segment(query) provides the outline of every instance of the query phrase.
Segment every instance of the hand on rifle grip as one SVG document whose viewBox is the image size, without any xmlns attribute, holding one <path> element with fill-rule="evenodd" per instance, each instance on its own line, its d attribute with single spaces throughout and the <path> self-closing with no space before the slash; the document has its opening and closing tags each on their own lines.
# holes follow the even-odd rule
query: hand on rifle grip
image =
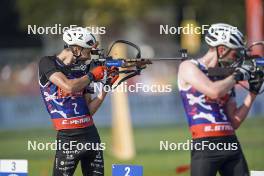
<svg viewBox="0 0 264 176">
<path fill-rule="evenodd" d="M 112 66 L 112 67 L 108 69 L 107 77 L 107 81 L 106 84 L 112 86 L 119 77 L 119 71 L 118 67 L 116 67 Z"/>
</svg>

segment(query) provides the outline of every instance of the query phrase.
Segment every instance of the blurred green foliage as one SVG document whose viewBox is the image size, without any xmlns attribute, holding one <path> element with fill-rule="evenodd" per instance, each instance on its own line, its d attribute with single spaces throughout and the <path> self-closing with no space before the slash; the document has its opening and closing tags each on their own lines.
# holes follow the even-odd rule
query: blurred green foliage
<svg viewBox="0 0 264 176">
<path fill-rule="evenodd" d="M 222 1 L 216 0 L 190 0 L 190 3 L 193 7 L 197 13 L 196 19 L 197 18 L 200 24 L 210 24 L 220 22 L 228 23 L 237 27 L 243 32 L 245 32 L 246 16 L 246 12 L 245 14 L 246 9 L 245 4 L 245 0 L 220 0 Z"/>
<path fill-rule="evenodd" d="M 100 25 L 121 24 L 127 21 L 136 20 L 140 20 L 144 23 L 144 15 L 153 9 L 157 10 L 158 9 L 162 12 L 165 8 L 163 7 L 172 7 L 175 18 L 179 16 L 184 6 L 191 6 L 194 10 L 197 21 L 201 24 L 209 24 L 219 22 L 224 22 L 232 24 L 241 29 L 245 29 L 245 0 L 223 0 L 219 1 L 215 0 L 132 0 L 134 1 L 128 0 L 55 0 L 57 1 L 49 0 L 25 0 L 21 1 L 17 0 L 17 7 L 21 16 L 21 26 L 25 26 L 28 24 L 47 25 L 56 23 L 64 25 L 74 24 L 79 25 L 87 24 L 92 25 Z M 176 22 L 178 20 L 172 19 Z"/>
<path fill-rule="evenodd" d="M 144 11 L 145 5 L 146 5 L 144 1 L 138 0 L 128 1 L 130 0 L 88 0 L 56 0 L 58 1 L 48 0 L 45 1 L 41 0 L 25 0 L 21 1 L 17 1 L 17 7 L 19 11 L 22 18 L 22 26 L 29 24 L 44 25 L 58 23 L 65 25 L 74 24 L 79 25 L 88 23 L 94 25 L 98 24 L 103 25 L 109 25 L 114 21 L 121 22 L 124 20 L 128 20 L 132 18 L 140 16 Z"/>
</svg>

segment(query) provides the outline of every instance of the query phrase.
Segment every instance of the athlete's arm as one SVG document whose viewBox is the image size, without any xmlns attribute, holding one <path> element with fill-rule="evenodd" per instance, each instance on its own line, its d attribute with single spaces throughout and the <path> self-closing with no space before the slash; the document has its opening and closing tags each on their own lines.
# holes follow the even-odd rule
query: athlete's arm
<svg viewBox="0 0 264 176">
<path fill-rule="evenodd" d="M 236 129 L 238 128 L 247 116 L 250 109 L 256 97 L 256 95 L 252 93 L 249 93 L 244 100 L 243 104 L 241 106 L 237 107 L 236 100 L 235 102 L 234 98 L 230 98 L 226 105 L 225 106 L 226 112 L 231 121 L 233 128 Z"/>
<path fill-rule="evenodd" d="M 90 114 L 93 115 L 97 110 L 100 106 L 104 100 L 107 94 L 107 92 L 102 89 L 102 91 L 93 99 L 92 99 L 90 94 L 85 94 L 85 97 L 87 105 L 90 111 Z M 118 73 L 118 69 L 115 67 L 111 67 L 110 70 L 110 74 L 109 78 L 111 79 L 110 84 L 110 86 L 112 86 L 118 78 L 119 77 Z M 113 75 L 115 76 L 112 76 Z"/>
<path fill-rule="evenodd" d="M 65 91 L 70 93 L 80 91 L 84 89 L 91 81 L 86 75 L 80 78 L 73 79 L 69 79 L 61 72 L 54 72 L 49 78 L 50 81 Z"/>
<path fill-rule="evenodd" d="M 91 98 L 91 94 L 87 94 L 89 93 L 85 94 L 85 96 L 86 102 L 89 109 L 91 115 L 93 115 L 98 109 L 104 100 L 107 94 L 108 93 L 102 90 L 102 92 L 101 92 L 93 99 Z"/>
<path fill-rule="evenodd" d="M 84 89 L 91 81 L 89 79 L 86 75 L 80 78 L 76 79 L 68 79 L 61 71 L 61 70 L 56 67 L 55 61 L 53 57 L 44 57 L 40 60 L 39 65 L 39 71 L 40 83 L 41 81 L 44 86 L 48 80 L 55 84 L 55 85 L 59 87 L 65 91 L 70 93 Z"/>
<path fill-rule="evenodd" d="M 236 83 L 236 82 L 233 75 L 231 75 L 226 78 L 225 79 L 213 82 L 194 64 L 189 61 L 184 61 L 186 62 L 181 63 L 179 69 L 179 77 L 180 81 L 183 81 L 180 83 L 184 83 L 187 85 L 191 85 L 196 89 L 207 96 L 213 99 L 219 98 L 225 95 L 229 91 L 233 88 Z"/>
<path fill-rule="evenodd" d="M 72 79 L 68 79 L 63 73 L 59 72 L 54 72 L 49 78 L 49 80 L 59 87 L 68 92 L 74 92 L 83 90 L 92 80 L 89 79 L 87 75 L 83 76 L 80 78 Z M 102 66 L 97 66 L 90 72 L 89 73 L 94 81 L 98 81 L 104 78 L 105 74 L 106 74 L 105 69 L 106 71 L 106 67 Z"/>
<path fill-rule="evenodd" d="M 39 65 L 40 80 L 43 77 L 47 79 L 65 91 L 69 93 L 70 93 L 83 90 L 91 81 L 87 75 L 85 75 L 80 78 L 73 79 L 69 79 L 56 67 L 54 59 L 53 59 L 49 57 L 45 57 L 40 60 Z M 93 81 L 97 81 L 101 80 L 104 76 L 106 68 L 103 66 L 98 66 L 93 69 L 89 74 L 90 74 Z"/>
</svg>

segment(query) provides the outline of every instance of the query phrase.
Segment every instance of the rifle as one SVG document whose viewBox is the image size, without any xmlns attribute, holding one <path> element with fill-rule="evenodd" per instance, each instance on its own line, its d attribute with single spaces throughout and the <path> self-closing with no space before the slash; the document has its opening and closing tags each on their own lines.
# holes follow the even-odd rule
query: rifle
<svg viewBox="0 0 264 176">
<path fill-rule="evenodd" d="M 141 55 L 141 49 L 135 44 L 129 41 L 123 40 L 118 40 L 114 42 L 113 42 L 110 48 L 107 53 L 105 55 L 102 49 L 93 49 L 91 52 L 92 55 L 97 55 L 100 57 L 97 59 L 93 59 L 91 63 L 92 67 L 99 66 L 105 66 L 109 69 L 112 67 L 125 68 L 127 68 L 126 69 L 118 71 L 117 74 L 125 74 L 126 76 L 121 79 L 113 88 L 114 89 L 118 86 L 123 82 L 133 77 L 141 74 L 142 70 L 143 70 L 154 61 L 165 61 L 176 60 L 181 61 L 187 59 L 187 50 L 185 49 L 180 50 L 181 54 L 181 57 L 175 58 L 142 58 Z M 127 58 L 129 59 L 121 58 L 113 58 L 110 54 L 112 50 L 113 47 L 119 43 L 125 44 L 130 46 L 136 50 L 136 54 L 134 58 Z"/>
<path fill-rule="evenodd" d="M 208 71 L 208 75 L 215 77 L 213 76 L 224 78 L 234 73 L 235 69 L 243 65 L 250 72 L 251 78 L 248 83 L 255 83 L 260 81 L 264 81 L 264 56 L 256 55 L 251 54 L 253 47 L 257 46 L 261 46 L 264 47 L 264 41 L 259 41 L 253 43 L 248 47 L 237 49 L 237 61 L 227 67 L 209 68 Z M 242 87 L 249 91 L 249 89 L 242 84 L 240 84 Z M 263 93 L 264 89 L 259 93 L 259 94 Z"/>
<path fill-rule="evenodd" d="M 97 59 L 93 59 L 91 65 L 97 66 L 100 65 L 104 65 L 110 69 L 112 66 L 120 68 L 127 68 L 124 70 L 118 71 L 117 74 L 126 74 L 126 76 L 119 81 L 114 88 L 114 89 L 123 82 L 135 76 L 140 75 L 142 70 L 143 70 L 154 61 L 168 61 L 172 60 L 177 61 L 183 61 L 189 59 L 187 55 L 187 49 L 180 49 L 181 57 L 171 58 L 141 58 L 141 51 L 139 47 L 135 44 L 129 41 L 123 40 L 118 40 L 113 42 L 110 48 L 106 54 L 104 54 L 102 49 L 93 49 L 91 53 L 93 55 L 97 55 L 100 57 Z M 230 75 L 234 72 L 236 68 L 243 65 L 247 65 L 248 68 L 251 74 L 252 79 L 250 81 L 251 83 L 260 81 L 264 81 L 264 56 L 254 55 L 251 54 L 252 48 L 257 45 L 264 46 L 264 41 L 255 42 L 248 47 L 237 49 L 237 61 L 227 67 L 209 68 L 208 71 L 208 75 L 213 77 L 215 76 L 222 79 Z M 130 46 L 134 48 L 137 52 L 136 57 L 127 59 L 123 58 L 113 58 L 110 54 L 113 47 L 118 43 L 122 43 Z M 254 77 L 258 72 L 259 76 L 255 80 Z M 244 88 L 248 90 L 244 85 L 240 84 Z M 261 94 L 264 90 L 260 92 Z"/>
</svg>

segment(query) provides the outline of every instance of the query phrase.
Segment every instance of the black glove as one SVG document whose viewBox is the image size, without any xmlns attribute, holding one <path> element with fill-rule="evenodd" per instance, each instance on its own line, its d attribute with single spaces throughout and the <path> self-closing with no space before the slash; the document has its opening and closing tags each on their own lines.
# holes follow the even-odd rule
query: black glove
<svg viewBox="0 0 264 176">
<path fill-rule="evenodd" d="M 252 74 L 252 78 L 248 81 L 249 83 L 249 91 L 252 93 L 257 95 L 257 93 L 258 95 L 260 91 L 263 84 L 263 79 L 264 73 L 261 71 L 257 71 Z"/>
<path fill-rule="evenodd" d="M 249 80 L 251 76 L 251 72 L 247 69 L 247 67 L 242 66 L 237 68 L 236 68 L 233 74 L 235 79 L 237 82 L 245 80 Z"/>
</svg>

